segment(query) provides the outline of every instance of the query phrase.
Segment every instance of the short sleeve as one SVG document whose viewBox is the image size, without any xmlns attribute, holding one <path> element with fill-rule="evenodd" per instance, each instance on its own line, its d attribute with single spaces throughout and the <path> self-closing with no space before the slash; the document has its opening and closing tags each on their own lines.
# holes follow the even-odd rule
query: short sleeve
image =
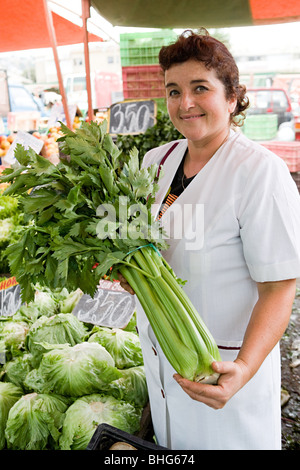
<svg viewBox="0 0 300 470">
<path fill-rule="evenodd" d="M 295 183 L 285 163 L 275 155 L 262 155 L 261 163 L 252 171 L 248 178 L 247 184 L 243 192 L 239 209 L 239 215 L 240 233 L 243 245 L 244 255 L 251 277 L 257 282 L 275 281 L 300 277 L 300 196 Z"/>
</svg>

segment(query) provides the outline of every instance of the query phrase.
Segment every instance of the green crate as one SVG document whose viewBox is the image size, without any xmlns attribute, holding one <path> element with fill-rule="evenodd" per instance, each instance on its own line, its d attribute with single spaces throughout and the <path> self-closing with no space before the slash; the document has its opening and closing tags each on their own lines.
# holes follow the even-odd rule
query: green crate
<svg viewBox="0 0 300 470">
<path fill-rule="evenodd" d="M 263 114 L 259 115 L 248 115 L 245 120 L 242 129 L 243 133 L 251 140 L 271 140 L 275 138 L 277 133 L 278 127 L 278 116 L 275 114 Z"/>
<path fill-rule="evenodd" d="M 172 30 L 158 30 L 160 31 L 133 33 L 125 33 L 120 35 L 120 46 L 121 66 L 141 65 L 148 65 L 157 64 L 159 52 L 162 46 L 168 45 L 173 42 L 176 41 L 177 37 L 176 33 Z"/>
</svg>

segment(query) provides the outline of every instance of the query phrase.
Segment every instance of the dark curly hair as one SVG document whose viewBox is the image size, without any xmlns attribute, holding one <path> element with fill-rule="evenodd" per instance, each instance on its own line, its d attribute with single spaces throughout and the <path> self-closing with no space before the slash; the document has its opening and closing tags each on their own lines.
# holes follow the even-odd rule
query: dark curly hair
<svg viewBox="0 0 300 470">
<path fill-rule="evenodd" d="M 249 107 L 249 101 L 246 95 L 246 86 L 239 84 L 239 71 L 235 61 L 232 55 L 224 44 L 211 36 L 205 28 L 201 28 L 200 32 L 196 33 L 191 30 L 186 30 L 180 35 L 175 43 L 162 47 L 159 53 L 159 63 L 163 72 L 169 69 L 172 65 L 182 63 L 191 59 L 198 60 L 204 63 L 208 70 L 214 69 L 218 78 L 223 84 L 225 88 L 225 95 L 228 101 L 233 97 L 237 99 L 237 104 L 235 109 L 231 116 L 231 123 L 241 127 L 245 116 L 244 111 Z"/>
</svg>

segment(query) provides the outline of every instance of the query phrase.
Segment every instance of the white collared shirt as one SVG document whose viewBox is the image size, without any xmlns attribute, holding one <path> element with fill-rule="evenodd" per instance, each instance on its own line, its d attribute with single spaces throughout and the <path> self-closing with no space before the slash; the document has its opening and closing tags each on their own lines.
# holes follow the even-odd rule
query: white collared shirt
<svg viewBox="0 0 300 470">
<path fill-rule="evenodd" d="M 234 360 L 241 345 L 246 328 L 258 296 L 256 283 L 300 277 L 300 195 L 284 161 L 260 145 L 249 140 L 242 133 L 231 131 L 229 139 L 216 153 L 161 218 L 162 225 L 169 234 L 170 247 L 163 255 L 181 279 L 187 280 L 184 289 L 219 345 L 223 360 Z M 145 315 L 139 307 L 138 325 L 145 362 L 153 423 L 158 440 L 161 445 L 174 448 L 209 449 L 272 449 L 280 447 L 280 363 L 278 347 L 274 349 L 253 379 L 221 410 L 215 411 L 190 399 L 179 387 L 172 377 L 174 372 L 160 349 Z M 187 147 L 187 141 L 182 139 L 164 163 L 162 176 L 154 210 L 158 211 Z M 172 143 L 150 150 L 145 156 L 144 165 L 159 163 Z"/>
</svg>

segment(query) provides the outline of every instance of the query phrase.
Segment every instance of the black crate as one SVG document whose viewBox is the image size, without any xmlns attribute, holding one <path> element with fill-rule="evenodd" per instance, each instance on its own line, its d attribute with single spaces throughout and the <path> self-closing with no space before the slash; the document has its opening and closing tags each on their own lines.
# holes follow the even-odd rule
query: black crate
<svg viewBox="0 0 300 470">
<path fill-rule="evenodd" d="M 149 401 L 145 407 L 144 407 L 140 423 L 139 431 L 134 435 L 128 433 L 105 423 L 100 424 L 95 431 L 88 445 L 86 450 L 100 450 L 104 451 L 109 450 L 112 445 L 117 442 L 124 442 L 133 446 L 138 450 L 165 450 L 167 448 L 156 445 L 153 439 L 154 433 L 151 415 L 150 404 Z"/>
<path fill-rule="evenodd" d="M 166 448 L 157 445 L 153 442 L 147 441 L 137 436 L 128 433 L 107 424 L 103 423 L 98 426 L 92 437 L 92 438 L 87 447 L 86 450 L 96 450 L 105 451 L 109 450 L 111 446 L 117 442 L 124 442 L 134 447 L 135 449 L 147 451 L 148 450 L 166 450 Z"/>
</svg>

